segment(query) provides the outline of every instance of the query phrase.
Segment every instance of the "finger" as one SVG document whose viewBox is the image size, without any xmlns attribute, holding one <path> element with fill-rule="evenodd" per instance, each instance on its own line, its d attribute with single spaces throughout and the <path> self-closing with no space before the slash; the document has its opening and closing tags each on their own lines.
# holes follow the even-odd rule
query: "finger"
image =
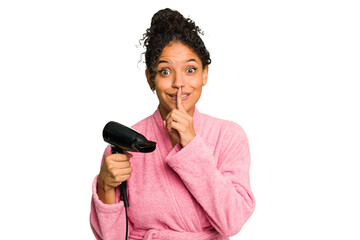
<svg viewBox="0 0 360 240">
<path fill-rule="evenodd" d="M 131 175 L 131 174 L 133 170 L 131 167 L 127 167 L 129 168 L 119 169 L 116 174 L 117 175 Z"/>
<path fill-rule="evenodd" d="M 180 133 L 184 132 L 185 128 L 185 127 L 182 123 L 173 121 L 172 121 L 168 123 L 166 128 L 169 133 L 175 137 L 180 137 Z"/>
<path fill-rule="evenodd" d="M 177 109 L 179 109 L 180 111 L 182 101 L 181 97 L 182 87 L 180 87 L 179 89 L 178 87 L 177 96 L 176 100 L 177 98 Z"/>
<path fill-rule="evenodd" d="M 123 182 L 129 179 L 132 176 L 129 174 L 125 175 L 119 175 L 112 178 L 111 181 L 109 178 L 109 182 L 108 184 L 113 187 L 117 187 L 119 185 Z"/>
<path fill-rule="evenodd" d="M 131 168 L 131 166 L 130 162 L 110 162 L 107 166 L 107 168 L 106 168 L 108 172 L 110 172 L 115 175 L 119 171 L 125 170 Z"/>
<path fill-rule="evenodd" d="M 183 112 L 187 112 L 186 111 L 183 105 L 182 100 L 182 87 L 180 87 L 177 92 L 177 109 Z"/>
<path fill-rule="evenodd" d="M 176 131 L 178 133 L 184 132 L 185 128 L 184 125 L 178 122 L 171 122 L 173 123 L 169 124 L 168 130 L 171 131 Z"/>
<path fill-rule="evenodd" d="M 167 116 L 166 120 L 167 124 L 168 124 L 173 121 L 176 122 L 186 122 L 187 120 L 187 115 L 186 115 L 182 112 L 179 110 L 175 109 Z"/>
<path fill-rule="evenodd" d="M 179 142 L 180 140 L 180 135 L 177 130 L 176 130 L 173 128 L 169 129 L 168 128 L 168 133 L 173 137 L 176 142 Z"/>
<path fill-rule="evenodd" d="M 120 169 L 124 169 L 132 167 L 131 166 L 131 165 L 130 161 L 126 161 L 122 162 L 113 162 L 114 169 L 115 168 Z"/>
<path fill-rule="evenodd" d="M 119 176 L 119 177 L 114 180 L 116 180 L 115 185 L 117 182 L 117 184 L 121 183 L 120 184 L 123 182 L 128 180 L 131 176 L 132 175 L 121 175 L 123 176 Z"/>
<path fill-rule="evenodd" d="M 129 158 L 129 159 L 133 157 L 134 156 L 130 153 L 126 151 L 123 153 L 126 154 Z"/>
<path fill-rule="evenodd" d="M 113 154 L 109 155 L 105 158 L 107 158 L 107 160 L 119 162 L 129 161 L 130 157 L 128 154 L 129 153 L 124 154 L 118 153 Z"/>
</svg>

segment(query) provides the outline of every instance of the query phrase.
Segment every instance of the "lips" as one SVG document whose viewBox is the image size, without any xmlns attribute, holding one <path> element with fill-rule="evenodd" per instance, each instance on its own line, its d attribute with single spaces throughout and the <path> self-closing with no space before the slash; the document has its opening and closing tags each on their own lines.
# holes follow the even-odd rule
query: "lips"
<svg viewBox="0 0 360 240">
<path fill-rule="evenodd" d="M 182 100 L 184 101 L 188 99 L 191 93 L 182 92 L 181 97 L 182 95 Z M 177 99 L 177 93 L 173 93 L 175 94 L 168 94 L 172 100 L 176 101 Z"/>
</svg>

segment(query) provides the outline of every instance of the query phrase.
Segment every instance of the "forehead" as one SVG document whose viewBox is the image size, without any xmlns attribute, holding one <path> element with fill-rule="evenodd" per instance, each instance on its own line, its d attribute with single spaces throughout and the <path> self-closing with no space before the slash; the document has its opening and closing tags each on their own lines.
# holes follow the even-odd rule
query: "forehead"
<svg viewBox="0 0 360 240">
<path fill-rule="evenodd" d="M 164 47 L 162 52 L 160 56 L 159 57 L 158 64 L 163 63 L 180 63 L 189 62 L 189 60 L 194 60 L 200 64 L 201 62 L 200 58 L 198 56 L 191 48 L 184 44 L 180 42 L 171 42 L 171 43 Z"/>
</svg>

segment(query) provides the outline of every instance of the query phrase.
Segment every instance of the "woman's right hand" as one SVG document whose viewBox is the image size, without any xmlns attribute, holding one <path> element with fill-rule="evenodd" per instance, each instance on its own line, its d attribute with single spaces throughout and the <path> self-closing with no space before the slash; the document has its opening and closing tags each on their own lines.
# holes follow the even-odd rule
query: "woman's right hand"
<svg viewBox="0 0 360 240">
<path fill-rule="evenodd" d="M 132 170 L 131 165 L 129 160 L 133 156 L 129 153 L 121 154 L 117 153 L 106 156 L 102 165 L 100 171 L 97 182 L 97 190 L 99 198 L 103 203 L 108 204 L 113 204 L 116 202 L 115 193 L 115 188 L 119 186 L 123 182 L 127 180 L 131 177 Z"/>
</svg>

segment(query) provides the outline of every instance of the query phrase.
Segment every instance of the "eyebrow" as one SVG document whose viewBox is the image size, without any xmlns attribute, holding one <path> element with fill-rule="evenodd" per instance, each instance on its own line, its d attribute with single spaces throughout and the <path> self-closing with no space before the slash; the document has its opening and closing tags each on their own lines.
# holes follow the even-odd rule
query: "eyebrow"
<svg viewBox="0 0 360 240">
<path fill-rule="evenodd" d="M 170 63 L 168 61 L 164 60 L 160 60 L 158 63 L 158 64 L 163 63 Z"/>
<path fill-rule="evenodd" d="M 159 60 L 158 64 L 165 63 L 170 63 L 168 61 L 164 60 Z M 197 60 L 195 59 L 188 59 L 188 60 L 184 62 L 197 62 Z"/>
<path fill-rule="evenodd" d="M 190 59 L 185 62 L 193 62 L 191 61 L 197 62 L 196 59 Z"/>
</svg>

